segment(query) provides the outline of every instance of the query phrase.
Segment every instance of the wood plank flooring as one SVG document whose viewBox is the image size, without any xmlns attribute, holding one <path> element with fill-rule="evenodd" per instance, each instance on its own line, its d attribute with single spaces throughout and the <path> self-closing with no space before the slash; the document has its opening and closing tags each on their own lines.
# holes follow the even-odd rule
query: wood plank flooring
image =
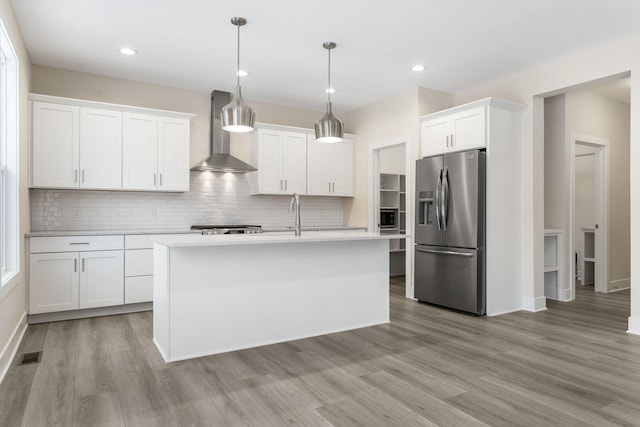
<svg viewBox="0 0 640 427">
<path fill-rule="evenodd" d="M 404 299 L 403 281 L 391 279 L 391 324 L 180 362 L 165 364 L 152 343 L 152 316 L 150 312 L 33 325 L 29 326 L 19 353 L 44 350 L 41 364 L 18 366 L 15 361 L 0 388 L 0 426 L 295 426 L 640 426 L 640 337 L 625 334 L 629 312 L 629 291 L 605 295 L 595 294 L 592 288 L 579 288 L 577 301 L 569 303 L 548 302 L 549 310 L 539 313 L 521 312 L 490 318 L 465 315 Z"/>
</svg>

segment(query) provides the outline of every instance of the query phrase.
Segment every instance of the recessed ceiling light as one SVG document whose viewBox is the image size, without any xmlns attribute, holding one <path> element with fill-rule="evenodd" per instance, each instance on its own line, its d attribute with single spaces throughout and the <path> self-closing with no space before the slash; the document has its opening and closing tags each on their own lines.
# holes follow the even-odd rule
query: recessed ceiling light
<svg viewBox="0 0 640 427">
<path fill-rule="evenodd" d="M 335 93 L 335 89 L 333 88 L 327 88 L 326 90 L 325 88 L 325 93 Z"/>
<path fill-rule="evenodd" d="M 120 49 L 120 52 L 121 54 L 131 56 L 136 54 L 138 52 L 130 48 L 124 47 Z"/>
<path fill-rule="evenodd" d="M 423 71 L 426 68 L 422 65 L 419 64 L 415 65 L 411 68 L 412 71 L 417 72 Z"/>
<path fill-rule="evenodd" d="M 249 73 L 247 71 L 243 70 L 239 70 L 236 72 L 236 76 L 237 75 L 241 77 L 245 77 L 249 75 Z"/>
</svg>

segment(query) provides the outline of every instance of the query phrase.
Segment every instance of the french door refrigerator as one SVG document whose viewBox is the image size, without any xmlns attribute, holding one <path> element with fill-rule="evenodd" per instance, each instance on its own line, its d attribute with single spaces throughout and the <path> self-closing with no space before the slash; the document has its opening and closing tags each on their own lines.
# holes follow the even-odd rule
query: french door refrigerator
<svg viewBox="0 0 640 427">
<path fill-rule="evenodd" d="M 416 210 L 414 280 L 415 298 L 421 301 L 480 315 L 486 314 L 484 245 L 485 235 L 485 151 L 473 150 L 424 158 L 416 161 Z"/>
</svg>

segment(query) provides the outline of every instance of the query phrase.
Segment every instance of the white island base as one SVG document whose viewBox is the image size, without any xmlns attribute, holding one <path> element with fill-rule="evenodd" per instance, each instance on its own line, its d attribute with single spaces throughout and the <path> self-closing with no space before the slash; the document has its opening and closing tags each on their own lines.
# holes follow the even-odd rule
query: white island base
<svg viewBox="0 0 640 427">
<path fill-rule="evenodd" d="M 257 235 L 165 237 L 155 239 L 154 252 L 154 303 L 153 326 L 154 341 L 166 362 L 170 362 L 375 325 L 389 323 L 389 282 L 388 237 L 362 232 L 331 235 L 316 233 L 307 237 Z"/>
</svg>

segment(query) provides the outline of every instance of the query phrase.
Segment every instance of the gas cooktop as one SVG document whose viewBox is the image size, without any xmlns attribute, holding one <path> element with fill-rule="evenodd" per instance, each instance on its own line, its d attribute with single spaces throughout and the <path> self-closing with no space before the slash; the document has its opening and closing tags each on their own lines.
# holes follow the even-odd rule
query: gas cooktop
<svg viewBox="0 0 640 427">
<path fill-rule="evenodd" d="M 260 225 L 253 225 L 231 224 L 207 224 L 203 225 L 192 225 L 190 230 L 200 230 L 203 235 L 232 234 L 253 234 L 262 233 L 263 231 Z"/>
</svg>

